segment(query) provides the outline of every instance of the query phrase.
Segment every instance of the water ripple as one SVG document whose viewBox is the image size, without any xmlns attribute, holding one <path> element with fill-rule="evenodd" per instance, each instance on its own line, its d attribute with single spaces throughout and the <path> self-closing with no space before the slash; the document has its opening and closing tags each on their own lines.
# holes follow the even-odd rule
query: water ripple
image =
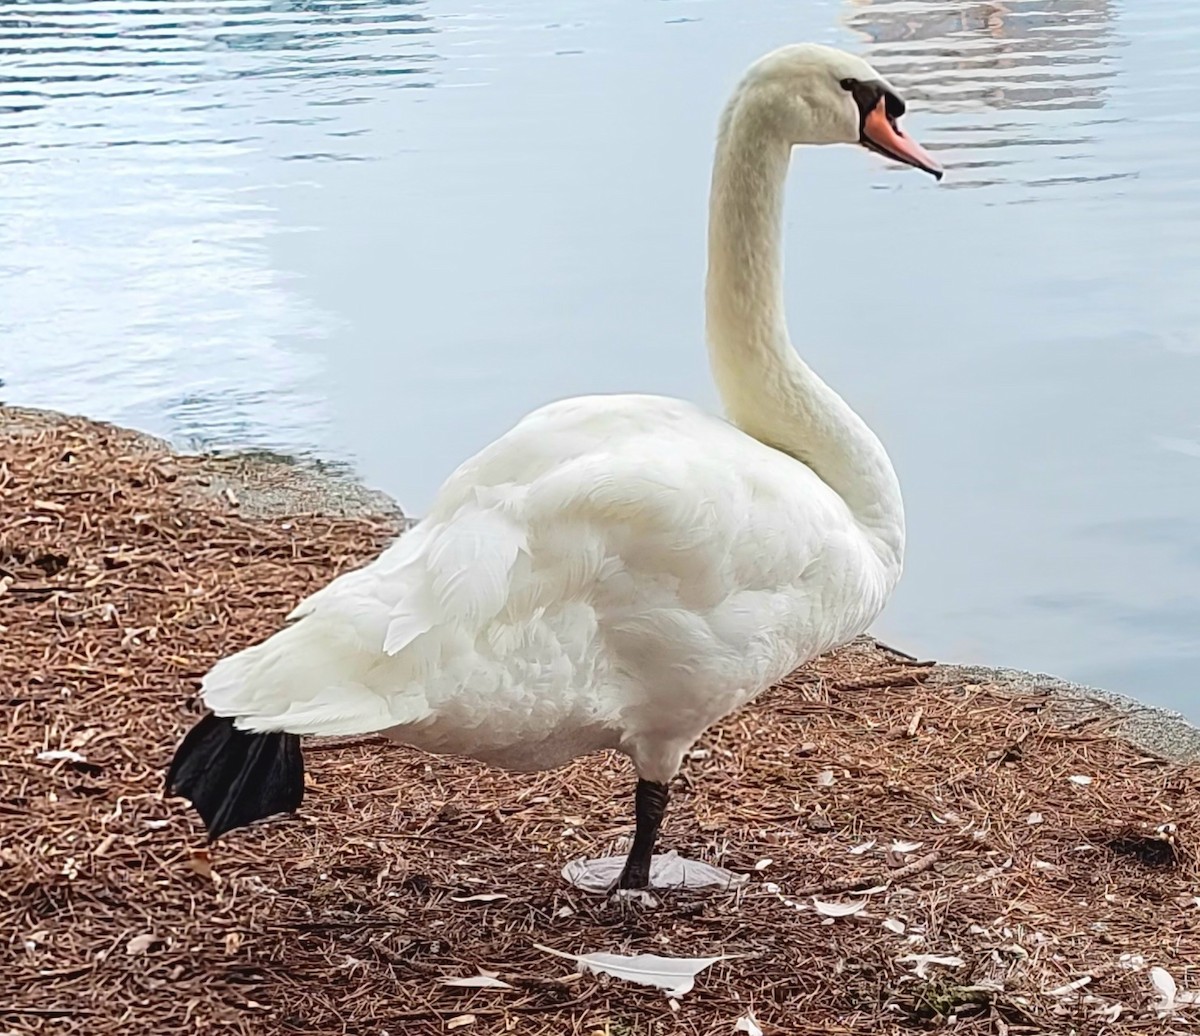
<svg viewBox="0 0 1200 1036">
<path fill-rule="evenodd" d="M 435 31 L 423 4 L 412 0 L 277 0 L 189 3 L 90 0 L 86 3 L 21 3 L 0 16 L 0 253 L 10 257 L 0 287 L 8 370 L 47 387 L 43 403 L 94 413 L 103 384 L 119 386 L 119 406 L 108 415 L 190 443 L 267 446 L 301 452 L 333 442 L 319 385 L 324 364 L 302 344 L 328 332 L 331 318 L 314 307 L 275 266 L 269 244 L 280 232 L 271 210 L 246 187 L 289 189 L 295 170 L 330 162 L 362 162 L 372 155 L 348 144 L 363 132 L 351 113 L 360 101 L 393 89 L 431 86 L 436 80 Z M 269 430 L 253 419 L 267 399 L 272 417 Z M 279 164 L 264 177 L 262 159 Z"/>
<path fill-rule="evenodd" d="M 851 0 L 846 25 L 865 42 L 865 55 L 926 110 L 936 116 L 929 141 L 955 173 L 947 185 L 956 188 L 1020 186 L 1009 201 L 1037 200 L 1029 192 L 1081 183 L 1098 183 L 1129 178 L 1134 172 L 1034 175 L 1028 171 L 1042 164 L 1022 161 L 1022 151 L 1033 148 L 1048 150 L 1053 160 L 1083 165 L 1092 159 L 1094 113 L 1107 107 L 1110 91 L 1120 75 L 1119 52 L 1122 45 L 1112 28 L 1113 10 L 1109 0 L 1009 0 L 1005 3 L 961 3 L 944 0 Z M 1003 166 L 978 153 L 1002 148 L 1007 158 Z M 987 176 L 957 175 L 982 169 L 992 170 Z"/>
</svg>

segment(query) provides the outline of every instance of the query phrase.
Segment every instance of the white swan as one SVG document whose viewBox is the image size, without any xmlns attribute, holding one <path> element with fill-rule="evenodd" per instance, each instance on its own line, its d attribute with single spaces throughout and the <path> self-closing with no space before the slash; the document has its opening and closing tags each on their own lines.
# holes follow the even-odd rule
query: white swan
<svg viewBox="0 0 1200 1036">
<path fill-rule="evenodd" d="M 707 312 L 711 364 L 729 422 L 678 400 L 642 395 L 578 397 L 543 407 L 461 466 L 443 485 L 428 516 L 367 567 L 341 576 L 298 606 L 280 633 L 217 664 L 203 681 L 203 698 L 213 713 L 194 727 L 176 752 L 167 786 L 193 801 L 214 839 L 227 830 L 299 805 L 304 784 L 298 736 L 379 733 L 430 752 L 464 755 L 515 771 L 552 768 L 593 749 L 616 748 L 631 757 L 638 775 L 635 840 L 618 885 L 644 888 L 670 781 L 701 732 L 805 661 L 861 633 L 885 605 L 901 572 L 905 530 L 900 488 L 884 448 L 862 420 L 798 358 L 789 342 L 782 309 L 780 234 L 783 187 L 793 144 L 857 143 L 940 176 L 937 163 L 895 125 L 905 103 L 872 67 L 848 53 L 817 45 L 792 45 L 766 55 L 748 70 L 721 119 L 711 194 Z"/>
</svg>

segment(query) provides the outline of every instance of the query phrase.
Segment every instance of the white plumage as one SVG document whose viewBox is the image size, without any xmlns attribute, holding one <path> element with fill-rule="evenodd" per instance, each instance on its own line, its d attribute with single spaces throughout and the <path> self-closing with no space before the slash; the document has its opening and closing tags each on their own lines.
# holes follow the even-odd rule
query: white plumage
<svg viewBox="0 0 1200 1036">
<path fill-rule="evenodd" d="M 216 713 L 236 716 L 243 729 L 330 735 L 380 731 L 432 751 L 465 754 L 517 770 L 559 764 L 583 751 L 616 746 L 629 752 L 643 778 L 664 782 L 674 775 L 683 753 L 705 728 L 806 659 L 861 631 L 882 605 L 891 586 L 843 501 L 804 466 L 688 404 L 651 396 L 574 398 L 539 410 L 458 470 L 443 487 L 429 516 L 370 565 L 336 580 L 293 611 L 294 624 L 262 644 L 220 662 L 204 682 L 204 700 Z"/>
<path fill-rule="evenodd" d="M 721 127 L 712 191 L 707 299 L 710 354 L 729 422 L 678 400 L 642 395 L 581 397 L 544 406 L 462 465 L 441 488 L 428 516 L 368 566 L 340 577 L 295 608 L 289 625 L 266 641 L 219 662 L 202 683 L 205 704 L 244 731 L 336 736 L 376 732 L 432 752 L 460 754 L 519 771 L 553 767 L 592 750 L 616 747 L 631 757 L 641 780 L 666 785 L 700 733 L 800 664 L 862 632 L 886 602 L 900 574 L 905 528 L 898 484 L 883 447 L 862 421 L 799 360 L 789 343 L 781 309 L 779 238 L 783 183 L 793 143 L 859 142 L 862 110 L 843 82 L 886 83 L 864 61 L 828 48 L 803 45 L 776 51 L 751 68 L 728 106 Z"/>
</svg>

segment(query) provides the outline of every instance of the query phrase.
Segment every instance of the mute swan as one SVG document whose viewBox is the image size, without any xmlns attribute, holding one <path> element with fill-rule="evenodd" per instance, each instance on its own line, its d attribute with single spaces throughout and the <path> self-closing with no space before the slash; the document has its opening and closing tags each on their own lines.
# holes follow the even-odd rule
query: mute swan
<svg viewBox="0 0 1200 1036">
<path fill-rule="evenodd" d="M 382 733 L 395 741 L 519 771 L 550 769 L 595 749 L 620 749 L 636 767 L 635 839 L 616 886 L 645 888 L 670 782 L 690 746 L 709 727 L 802 663 L 860 634 L 885 605 L 901 573 L 905 529 L 899 484 L 883 445 L 847 404 L 802 362 L 789 343 L 782 307 L 780 239 L 783 191 L 792 145 L 854 143 L 942 177 L 936 161 L 896 125 L 905 103 L 870 64 L 834 48 L 800 44 L 777 49 L 752 65 L 729 101 L 720 123 L 711 191 L 706 300 L 710 360 L 728 422 L 685 402 L 646 395 L 591 396 L 564 400 L 539 409 L 457 469 L 443 485 L 427 517 L 372 563 L 340 577 L 298 605 L 287 626 L 265 641 L 218 662 L 202 682 L 203 699 L 211 711 L 181 742 L 167 775 L 168 790 L 192 800 L 213 839 L 232 829 L 300 805 L 304 789 L 299 736 Z"/>
</svg>

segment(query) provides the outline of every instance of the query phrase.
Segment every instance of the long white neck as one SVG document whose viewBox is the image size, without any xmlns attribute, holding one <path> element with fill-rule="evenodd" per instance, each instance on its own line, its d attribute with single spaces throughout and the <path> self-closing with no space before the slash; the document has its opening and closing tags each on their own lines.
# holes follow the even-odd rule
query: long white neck
<svg viewBox="0 0 1200 1036">
<path fill-rule="evenodd" d="M 711 188 L 706 297 L 708 340 L 712 370 L 728 417 L 744 432 L 804 463 L 844 500 L 892 580 L 899 577 L 905 538 L 904 513 L 898 480 L 882 444 L 862 419 L 800 359 L 790 342 L 783 310 L 781 239 L 783 196 L 791 147 L 775 130 L 772 114 L 735 95 L 722 119 Z"/>
</svg>

